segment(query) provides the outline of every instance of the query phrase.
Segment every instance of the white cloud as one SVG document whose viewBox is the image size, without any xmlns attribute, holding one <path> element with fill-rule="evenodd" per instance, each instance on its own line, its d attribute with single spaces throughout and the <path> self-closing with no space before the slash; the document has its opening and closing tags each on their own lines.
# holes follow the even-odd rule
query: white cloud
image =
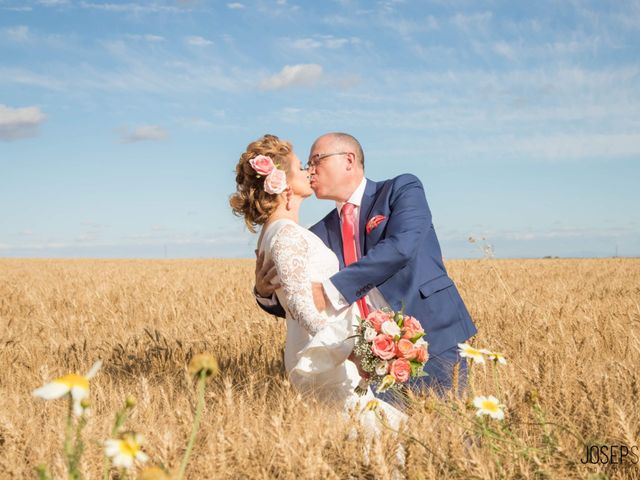
<svg viewBox="0 0 640 480">
<path fill-rule="evenodd" d="M 335 37 L 331 35 L 319 35 L 312 38 L 301 38 L 292 41 L 288 39 L 286 39 L 288 45 L 295 49 L 308 50 L 321 48 L 338 49 L 350 43 L 355 44 L 360 43 L 360 39 L 355 37 L 351 38 Z"/>
<path fill-rule="evenodd" d="M 514 60 L 516 56 L 514 48 L 506 42 L 498 42 L 493 45 L 493 51 L 498 54 L 510 60 Z"/>
<path fill-rule="evenodd" d="M 145 41 L 153 43 L 156 43 L 165 41 L 164 37 L 158 35 L 148 34 L 140 35 L 142 34 L 127 34 L 129 35 L 125 35 L 125 38 L 132 40 L 141 41 Z"/>
<path fill-rule="evenodd" d="M 37 107 L 33 107 L 13 108 L 0 104 L 0 140 L 15 140 L 15 139 L 32 137 L 36 135 L 38 126 L 46 119 L 46 115 Z"/>
<path fill-rule="evenodd" d="M 23 25 L 19 25 L 21 26 L 10 27 L 3 30 L 4 36 L 10 41 L 18 43 L 22 43 L 27 42 L 31 39 L 30 32 L 28 27 Z"/>
<path fill-rule="evenodd" d="M 137 3 L 133 2 L 129 3 L 98 3 L 83 1 L 78 4 L 83 8 L 88 9 L 94 9 L 112 12 L 127 13 L 139 14 L 144 13 L 178 13 L 190 11 L 190 9 L 154 3 Z"/>
<path fill-rule="evenodd" d="M 214 43 L 213 42 L 200 36 L 189 36 L 185 38 L 185 41 L 188 45 L 201 47 L 204 46 L 212 45 Z"/>
<path fill-rule="evenodd" d="M 310 38 L 301 38 L 303 39 L 298 39 L 291 42 L 290 46 L 297 49 L 302 49 L 307 50 L 319 48 L 323 46 L 323 43 L 317 40 Z"/>
<path fill-rule="evenodd" d="M 578 160 L 592 158 L 601 158 L 606 159 L 617 158 L 636 157 L 640 156 L 640 132 L 636 133 L 562 133 L 551 135 L 541 135 L 533 136 L 527 135 L 517 139 L 511 144 L 514 152 L 525 154 L 530 157 L 548 160 Z"/>
<path fill-rule="evenodd" d="M 319 81 L 323 73 L 323 69 L 321 65 L 315 64 L 300 64 L 296 65 L 287 65 L 278 73 L 264 80 L 260 84 L 261 89 L 271 90 L 297 86 L 313 86 Z"/>
<path fill-rule="evenodd" d="M 246 7 L 244 4 L 236 2 L 232 2 L 234 3 L 227 3 L 227 7 L 230 9 L 234 9 L 238 10 L 241 9 L 245 9 Z"/>
<path fill-rule="evenodd" d="M 468 33 L 475 30 L 486 31 L 493 16 L 492 12 L 487 12 L 472 14 L 468 14 L 458 13 L 450 19 L 451 23 L 459 29 Z"/>
<path fill-rule="evenodd" d="M 404 38 L 410 37 L 413 34 L 437 30 L 440 28 L 439 23 L 436 18 L 431 15 L 423 19 L 413 20 L 409 20 L 401 18 L 393 18 L 387 15 L 383 15 L 379 18 L 379 22 L 382 27 L 390 29 L 394 31 Z"/>
<path fill-rule="evenodd" d="M 484 237 L 489 241 L 493 242 L 498 239 L 515 240 L 535 240 L 565 238 L 613 238 L 631 235 L 637 235 L 639 231 L 626 227 L 621 227 L 601 228 L 593 227 L 567 226 L 566 227 L 546 228 L 535 229 L 530 228 L 518 230 L 512 229 L 488 229 L 483 231 L 482 235 L 478 234 L 471 234 L 470 236 L 479 239 Z"/>
<path fill-rule="evenodd" d="M 168 136 L 168 132 L 160 126 L 152 125 L 145 125 L 147 126 L 142 126 L 132 129 L 124 129 L 121 133 L 121 143 L 134 143 L 144 141 L 160 141 L 165 140 Z"/>
<path fill-rule="evenodd" d="M 24 6 L 16 7 L 9 6 L 7 7 L 0 7 L 2 10 L 11 11 L 22 12 L 31 11 L 33 10 L 32 7 L 28 6 Z"/>
<path fill-rule="evenodd" d="M 38 3 L 45 6 L 54 6 L 65 5 L 69 3 L 69 0 L 38 0 Z"/>
</svg>

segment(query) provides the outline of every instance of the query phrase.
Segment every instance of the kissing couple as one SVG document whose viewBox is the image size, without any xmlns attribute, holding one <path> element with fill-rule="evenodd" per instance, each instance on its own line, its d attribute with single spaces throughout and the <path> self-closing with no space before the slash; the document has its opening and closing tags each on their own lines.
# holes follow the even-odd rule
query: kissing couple
<svg viewBox="0 0 640 480">
<path fill-rule="evenodd" d="M 414 391 L 431 389 L 441 396 L 451 389 L 457 394 L 466 382 L 466 362 L 458 355 L 457 346 L 475 334 L 477 330 L 454 283 L 447 274 L 422 183 L 413 174 L 403 174 L 391 179 L 378 182 L 365 178 L 365 154 L 358 140 L 347 133 L 326 133 L 314 141 L 304 167 L 290 143 L 272 135 L 266 135 L 248 145 L 236 165 L 236 192 L 229 198 L 233 213 L 243 218 L 250 231 L 259 233 L 254 294 L 260 307 L 270 314 L 286 318 L 287 332 L 284 354 L 285 367 L 293 386 L 323 401 L 350 410 L 364 406 L 375 397 L 370 388 L 362 396 L 354 392 L 365 374 L 353 352 L 358 320 L 379 309 L 401 310 L 418 320 L 426 333 L 428 360 L 423 369 L 427 375 L 408 381 L 408 388 Z M 318 199 L 335 201 L 336 208 L 308 230 L 299 224 L 299 213 L 302 202 L 314 193 Z M 401 402 L 388 393 L 377 393 L 379 405 L 393 425 L 403 417 Z M 459 385 L 452 385 L 453 371 L 457 362 Z"/>
</svg>

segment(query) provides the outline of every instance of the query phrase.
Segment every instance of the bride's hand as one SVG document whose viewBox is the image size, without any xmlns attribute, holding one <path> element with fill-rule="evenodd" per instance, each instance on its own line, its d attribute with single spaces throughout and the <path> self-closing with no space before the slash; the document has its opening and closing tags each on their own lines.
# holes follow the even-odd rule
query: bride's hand
<svg viewBox="0 0 640 480">
<path fill-rule="evenodd" d="M 315 281 L 312 285 L 312 290 L 314 302 L 317 309 L 320 313 L 326 309 L 326 299 L 323 287 L 321 283 L 315 283 Z"/>
<path fill-rule="evenodd" d="M 270 260 L 266 263 L 264 263 L 264 252 L 256 252 L 257 260 L 256 258 L 255 279 L 255 292 L 261 297 L 266 298 L 270 298 L 275 291 L 282 286 L 278 283 L 272 285 L 271 281 L 277 274 L 276 268 L 272 260 Z"/>
</svg>

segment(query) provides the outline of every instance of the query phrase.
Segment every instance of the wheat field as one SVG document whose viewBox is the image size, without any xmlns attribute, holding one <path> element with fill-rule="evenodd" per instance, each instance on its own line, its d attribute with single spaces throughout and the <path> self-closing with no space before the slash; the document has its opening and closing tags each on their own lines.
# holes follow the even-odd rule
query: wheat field
<svg viewBox="0 0 640 480">
<path fill-rule="evenodd" d="M 457 285 L 479 329 L 473 345 L 503 352 L 509 363 L 503 366 L 476 365 L 472 371 L 473 394 L 496 396 L 507 407 L 504 421 L 477 419 L 468 397 L 442 400 L 429 394 L 412 399 L 410 426 L 398 434 L 387 430 L 374 442 L 368 463 L 362 455 L 362 444 L 352 436 L 356 423 L 296 392 L 287 382 L 282 363 L 285 323 L 260 311 L 252 298 L 253 262 L 248 260 L 50 260 L 0 259 L 0 479 L 34 478 L 36 464 L 47 463 L 54 478 L 66 478 L 62 448 L 66 407 L 64 400 L 47 401 L 31 396 L 32 390 L 68 372 L 85 373 L 98 357 L 105 365 L 91 382 L 91 415 L 83 434 L 87 448 L 81 466 L 85 478 L 102 478 L 102 441 L 109 438 L 114 414 L 129 393 L 138 399 L 126 427 L 144 435 L 149 462 L 174 472 L 180 462 L 193 420 L 195 390 L 185 371 L 191 356 L 204 351 L 216 355 L 222 372 L 207 385 L 205 412 L 186 477 L 194 479 L 391 478 L 394 473 L 393 448 L 400 441 L 408 452 L 403 474 L 408 478 L 485 479 L 640 478 L 640 466 L 633 463 L 583 465 L 586 444 L 640 446 L 639 380 L 640 346 L 640 259 L 459 260 L 446 262 L 449 273 Z"/>
</svg>

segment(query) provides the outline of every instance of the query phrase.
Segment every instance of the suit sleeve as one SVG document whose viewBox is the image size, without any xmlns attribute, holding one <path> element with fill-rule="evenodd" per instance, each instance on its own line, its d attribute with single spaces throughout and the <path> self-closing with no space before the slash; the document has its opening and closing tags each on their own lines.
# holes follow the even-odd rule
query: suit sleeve
<svg viewBox="0 0 640 480">
<path fill-rule="evenodd" d="M 330 280 L 349 303 L 353 303 L 373 288 L 381 284 L 400 270 L 416 255 L 417 250 L 431 227 L 432 219 L 422 184 L 416 176 L 407 174 L 396 178 L 390 200 L 390 212 L 388 217 L 386 237 L 369 250 L 366 255 L 351 265 L 332 276 Z"/>
<path fill-rule="evenodd" d="M 260 297 L 254 289 L 254 296 L 256 297 L 256 301 L 259 307 L 264 311 L 270 314 L 279 317 L 284 318 L 286 317 L 286 313 L 284 309 L 279 302 L 278 298 L 275 294 L 270 298 L 265 299 L 264 297 Z"/>
</svg>

